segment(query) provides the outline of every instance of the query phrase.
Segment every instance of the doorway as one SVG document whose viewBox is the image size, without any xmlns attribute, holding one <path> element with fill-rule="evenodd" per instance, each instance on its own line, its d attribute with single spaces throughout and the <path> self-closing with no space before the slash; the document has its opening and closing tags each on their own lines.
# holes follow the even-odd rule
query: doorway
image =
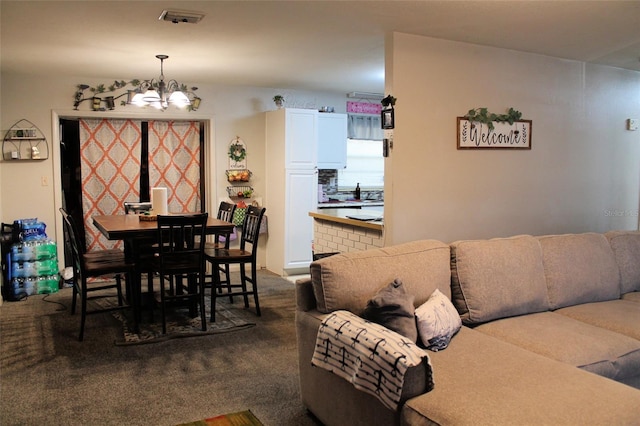
<svg viewBox="0 0 640 426">
<path fill-rule="evenodd" d="M 86 122 L 92 121 L 74 118 L 59 118 L 60 142 L 60 174 L 61 204 L 73 217 L 81 227 L 81 243 L 90 249 L 97 246 L 101 248 L 105 241 L 94 241 L 95 231 L 89 221 L 91 216 L 97 214 L 123 214 L 122 201 L 150 201 L 150 187 L 155 186 L 170 186 L 172 182 L 180 179 L 179 173 L 166 178 L 167 163 L 188 162 L 198 175 L 194 178 L 196 199 L 188 207 L 182 204 L 177 204 L 176 211 L 207 211 L 206 188 L 205 121 L 124 120 L 95 119 L 91 122 L 108 122 L 111 129 L 111 124 L 123 122 L 135 127 L 131 140 L 123 141 L 124 137 L 118 132 L 107 132 L 107 138 L 118 139 L 118 145 L 113 148 L 122 150 L 122 145 L 140 145 L 126 153 L 129 164 L 126 168 L 125 175 L 136 180 L 124 188 L 106 178 L 98 177 L 102 185 L 111 193 L 104 208 L 96 207 L 98 202 L 97 197 L 87 203 L 87 175 L 94 172 L 94 168 L 100 168 L 104 157 L 108 157 L 109 142 L 97 150 L 97 154 L 88 152 L 87 144 L 96 142 L 98 131 L 93 134 L 91 129 L 87 130 Z M 184 127 L 186 122 L 196 129 L 196 155 L 185 155 L 185 147 L 158 136 L 169 127 Z M 111 177 L 112 169 L 118 169 L 121 156 L 105 161 L 106 173 Z M 109 185 L 118 186 L 112 192 Z"/>
</svg>

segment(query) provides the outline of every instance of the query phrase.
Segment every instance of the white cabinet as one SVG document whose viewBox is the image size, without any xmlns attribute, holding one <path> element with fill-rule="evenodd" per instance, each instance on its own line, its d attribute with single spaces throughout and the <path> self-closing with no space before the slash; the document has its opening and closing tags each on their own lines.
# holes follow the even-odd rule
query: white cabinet
<svg viewBox="0 0 640 426">
<path fill-rule="evenodd" d="M 309 169 L 317 166 L 318 114 L 315 110 L 301 109 L 281 109 L 279 114 L 274 114 L 278 120 L 283 120 L 284 132 L 285 167 L 289 169 Z"/>
<path fill-rule="evenodd" d="M 313 221 L 308 212 L 317 209 L 317 173 L 316 160 L 318 129 L 318 112 L 314 110 L 286 108 L 266 113 L 265 175 L 266 179 L 265 205 L 269 222 L 269 234 L 266 247 L 266 265 L 269 270 L 281 275 L 289 275 L 307 272 L 312 259 Z"/>
<path fill-rule="evenodd" d="M 347 114 L 325 113 L 319 113 L 318 118 L 318 146 L 317 165 L 319 169 L 342 169 L 346 167 L 347 149 Z"/>
</svg>

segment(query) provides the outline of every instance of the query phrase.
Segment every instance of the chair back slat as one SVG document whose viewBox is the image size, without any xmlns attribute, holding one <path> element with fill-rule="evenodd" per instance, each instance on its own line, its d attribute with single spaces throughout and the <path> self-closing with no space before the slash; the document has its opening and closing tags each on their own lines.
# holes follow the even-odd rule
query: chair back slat
<svg viewBox="0 0 640 426">
<path fill-rule="evenodd" d="M 173 270 L 178 269 L 184 272 L 198 272 L 204 264 L 204 245 L 206 226 L 208 215 L 206 212 L 201 214 L 185 215 L 159 215 L 157 224 L 159 247 L 159 253 L 161 269 L 169 269 Z"/>
<path fill-rule="evenodd" d="M 248 206 L 242 228 L 241 249 L 246 250 L 246 243 L 250 243 L 252 246 L 252 250 L 255 254 L 260 233 L 260 225 L 266 209 L 253 206 Z"/>
<path fill-rule="evenodd" d="M 82 261 L 82 257 L 85 253 L 85 247 L 79 243 L 77 225 L 76 227 L 75 221 L 71 215 L 66 212 L 62 207 L 58 210 L 62 213 L 64 228 L 68 236 L 72 254 L 74 266 L 74 275 L 81 274 L 81 277 L 84 273 L 84 264 Z"/>
<path fill-rule="evenodd" d="M 228 203 L 223 201 L 220 204 L 217 215 L 217 218 L 224 221 L 231 222 L 236 208 L 236 205 L 232 203 Z"/>
<path fill-rule="evenodd" d="M 217 214 L 217 219 L 229 222 L 232 222 L 233 216 L 236 209 L 236 205 L 232 203 L 223 202 L 220 203 L 219 208 Z M 220 237 L 225 237 L 225 247 L 228 248 L 230 243 L 231 232 L 226 234 L 216 234 L 214 237 L 214 242 L 219 245 L 220 241 Z"/>
</svg>

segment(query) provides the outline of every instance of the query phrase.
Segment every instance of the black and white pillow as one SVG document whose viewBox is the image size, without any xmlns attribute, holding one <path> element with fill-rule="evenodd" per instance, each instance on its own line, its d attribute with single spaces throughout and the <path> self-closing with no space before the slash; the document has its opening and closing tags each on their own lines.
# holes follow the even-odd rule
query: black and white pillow
<svg viewBox="0 0 640 426">
<path fill-rule="evenodd" d="M 460 330 L 462 323 L 459 314 L 449 299 L 437 289 L 431 295 L 427 301 L 415 310 L 415 314 L 417 318 L 417 327 L 419 335 L 423 345 L 428 349 L 434 351 L 444 350 L 449 344 L 453 336 Z"/>
</svg>

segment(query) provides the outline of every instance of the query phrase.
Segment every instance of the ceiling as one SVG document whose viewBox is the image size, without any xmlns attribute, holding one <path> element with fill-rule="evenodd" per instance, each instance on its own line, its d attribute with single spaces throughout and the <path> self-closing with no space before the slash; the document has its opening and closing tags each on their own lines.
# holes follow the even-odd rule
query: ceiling
<svg viewBox="0 0 640 426">
<path fill-rule="evenodd" d="M 516 50 L 640 71 L 640 1 L 312 1 L 243 1 L 15 1 L 1 0 L 0 5 L 1 71 L 102 78 L 108 83 L 113 80 L 150 79 L 159 75 L 159 63 L 155 54 L 166 54 L 170 57 L 164 64 L 165 77 L 190 85 L 215 84 L 347 92 L 351 91 L 384 92 L 384 33 L 395 31 Z M 165 8 L 201 12 L 206 15 L 199 24 L 175 24 L 157 19 Z"/>
</svg>

